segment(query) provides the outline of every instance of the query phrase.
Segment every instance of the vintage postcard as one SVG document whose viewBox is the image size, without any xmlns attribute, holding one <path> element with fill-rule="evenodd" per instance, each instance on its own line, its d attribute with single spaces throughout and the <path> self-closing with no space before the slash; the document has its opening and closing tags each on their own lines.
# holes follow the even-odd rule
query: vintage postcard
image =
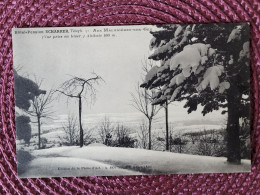
<svg viewBox="0 0 260 195">
<path fill-rule="evenodd" d="M 18 174 L 20 178 L 89 176 L 107 176 L 161 174 L 251 172 L 250 144 L 250 126 L 249 109 L 250 105 L 249 23 L 230 23 L 228 24 L 187 24 L 149 25 L 41 28 L 14 28 L 12 32 L 13 42 L 15 92 L 15 106 L 17 141 L 17 160 Z"/>
</svg>

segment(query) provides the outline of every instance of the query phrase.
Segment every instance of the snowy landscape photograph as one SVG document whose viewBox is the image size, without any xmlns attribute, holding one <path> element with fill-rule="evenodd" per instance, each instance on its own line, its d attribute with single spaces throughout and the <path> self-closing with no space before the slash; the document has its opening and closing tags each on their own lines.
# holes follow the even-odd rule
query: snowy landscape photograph
<svg viewBox="0 0 260 195">
<path fill-rule="evenodd" d="M 17 169 L 19 177 L 24 178 L 92 176 L 142 175 L 153 174 L 221 173 L 251 172 L 250 129 L 250 98 L 249 23 L 226 23 L 224 24 L 179 24 L 81 27 L 14 28 L 12 32 L 13 44 L 13 67 L 15 87 L 15 110 Z"/>
</svg>

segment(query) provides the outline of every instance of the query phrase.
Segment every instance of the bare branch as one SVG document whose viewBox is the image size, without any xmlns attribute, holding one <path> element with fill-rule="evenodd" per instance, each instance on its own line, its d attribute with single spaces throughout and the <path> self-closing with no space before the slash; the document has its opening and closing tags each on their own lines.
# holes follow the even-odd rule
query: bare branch
<svg viewBox="0 0 260 195">
<path fill-rule="evenodd" d="M 80 97 L 70 94 L 66 94 L 65 92 L 58 90 L 56 90 L 56 91 L 61 93 L 65 95 L 66 96 L 73 98 L 78 98 Z"/>
<path fill-rule="evenodd" d="M 94 86 L 95 84 L 99 84 L 99 80 L 103 80 L 101 77 L 94 73 L 92 73 L 96 76 L 87 79 L 78 77 L 76 76 L 72 76 L 70 75 L 72 78 L 62 83 L 58 89 L 56 91 L 70 98 L 78 98 L 82 97 L 85 99 L 87 99 L 86 94 L 87 91 L 90 91 L 90 94 L 91 100 L 94 96 L 95 98 L 96 91 Z"/>
</svg>

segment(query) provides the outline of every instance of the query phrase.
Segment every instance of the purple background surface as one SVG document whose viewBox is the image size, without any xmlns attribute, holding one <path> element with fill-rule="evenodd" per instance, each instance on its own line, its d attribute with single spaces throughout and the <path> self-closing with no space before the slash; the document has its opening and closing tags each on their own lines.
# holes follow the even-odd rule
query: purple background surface
<svg viewBox="0 0 260 195">
<path fill-rule="evenodd" d="M 260 194 L 260 153 L 259 148 L 260 142 L 259 92 L 260 70 L 260 2 L 256 0 L 179 0 L 172 1 L 158 0 L 124 0 L 120 1 L 112 0 L 68 0 L 0 0 L 0 194 L 87 194 L 91 193 L 114 194 L 163 194 L 173 194 L 177 193 L 188 194 L 194 193 L 199 194 Z M 18 27 L 74 26 L 105 25 L 140 24 L 177 23 L 200 23 L 223 22 L 250 22 L 251 53 L 252 79 L 251 97 L 252 101 L 251 107 L 252 123 L 253 129 L 251 134 L 252 160 L 252 173 L 222 174 L 199 174 L 177 175 L 124 176 L 116 177 L 92 177 L 70 178 L 24 179 L 19 179 L 16 172 L 15 136 L 14 115 L 13 73 L 11 27 Z"/>
</svg>

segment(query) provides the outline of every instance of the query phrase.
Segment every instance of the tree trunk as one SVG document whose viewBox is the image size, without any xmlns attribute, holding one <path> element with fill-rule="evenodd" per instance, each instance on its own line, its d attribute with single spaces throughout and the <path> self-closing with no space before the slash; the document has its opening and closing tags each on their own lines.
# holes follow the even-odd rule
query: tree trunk
<svg viewBox="0 0 260 195">
<path fill-rule="evenodd" d="M 40 120 L 40 116 L 37 116 L 38 130 L 38 149 L 41 149 L 41 129 Z"/>
<path fill-rule="evenodd" d="M 237 79 L 235 75 L 230 83 L 230 85 L 231 85 L 228 91 L 227 97 L 228 111 L 227 132 L 227 161 L 231 163 L 240 164 L 241 162 L 240 144 L 239 131 L 240 126 L 239 125 L 239 117 L 240 115 L 238 110 L 239 106 L 241 103 L 241 94 L 239 91 L 237 84 Z"/>
<path fill-rule="evenodd" d="M 149 141 L 148 145 L 148 149 L 151 150 L 151 127 L 152 119 L 151 118 L 148 119 L 149 121 L 148 131 L 149 130 L 148 136 L 149 134 L 149 138 L 148 143 Z"/>
<path fill-rule="evenodd" d="M 166 100 L 165 107 L 165 112 L 166 126 L 166 151 L 170 150 L 169 149 L 169 138 L 168 133 L 169 135 L 168 122 L 168 103 Z"/>
<path fill-rule="evenodd" d="M 83 147 L 83 134 L 82 121 L 81 117 L 82 111 L 82 103 L 81 96 L 79 96 L 79 118 L 80 132 L 80 147 Z"/>
</svg>

